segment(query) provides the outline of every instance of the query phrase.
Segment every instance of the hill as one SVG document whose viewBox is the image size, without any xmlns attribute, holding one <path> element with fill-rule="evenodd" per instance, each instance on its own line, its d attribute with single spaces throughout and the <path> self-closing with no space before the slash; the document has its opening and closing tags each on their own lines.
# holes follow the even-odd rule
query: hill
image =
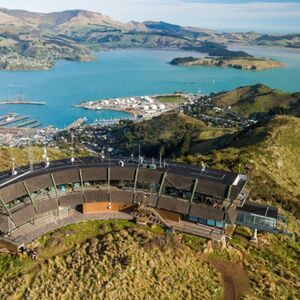
<svg viewBox="0 0 300 300">
<path fill-rule="evenodd" d="M 293 111 L 296 111 L 298 106 L 300 106 L 300 93 L 286 93 L 279 90 L 268 88 L 270 87 L 260 84 L 255 84 L 257 85 L 241 87 L 227 92 L 223 92 L 215 95 L 214 98 L 218 106 L 228 108 L 229 106 L 231 110 L 240 114 L 248 116 L 253 114 L 266 113 L 288 112 L 293 114 Z"/>
<path fill-rule="evenodd" d="M 287 218 L 287 229 L 293 233 L 293 237 L 288 238 L 280 235 L 260 233 L 258 245 L 250 242 L 251 232 L 244 228 L 238 228 L 231 242 L 233 248 L 222 254 L 218 254 L 220 260 L 226 265 L 233 262 L 241 262 L 249 275 L 251 295 L 247 295 L 246 299 L 296 299 L 300 297 L 298 279 L 300 275 L 298 266 L 299 262 L 298 254 L 300 250 L 300 229 L 299 225 L 300 211 L 300 119 L 292 116 L 273 116 L 260 122 L 256 125 L 234 134 L 203 142 L 192 148 L 191 154 L 182 159 L 186 162 L 198 164 L 204 161 L 208 166 L 223 169 L 233 170 L 249 175 L 250 198 L 254 201 L 271 204 L 279 207 L 279 212 Z"/>
<path fill-rule="evenodd" d="M 136 153 L 139 143 L 141 147 L 142 153 L 150 157 L 158 157 L 160 152 L 163 155 L 168 156 L 175 153 L 180 154 L 187 152 L 193 139 L 197 138 L 199 131 L 203 130 L 206 126 L 203 122 L 187 115 L 179 113 L 167 113 L 158 117 L 136 124 L 132 124 L 121 129 L 119 141 L 124 145 L 125 150 L 128 154 L 133 152 Z"/>
<path fill-rule="evenodd" d="M 188 158 L 193 162 L 199 162 L 199 160 L 204 159 L 215 167 L 234 169 L 234 170 L 248 173 L 250 177 L 250 183 L 253 189 L 251 195 L 255 198 L 279 204 L 291 211 L 300 219 L 300 188 L 299 184 L 300 178 L 300 119 L 292 116 L 274 116 L 266 119 L 253 126 L 236 133 L 200 143 L 192 147 L 191 151 L 192 155 Z"/>
<path fill-rule="evenodd" d="M 182 242 L 171 236 L 163 235 L 163 230 L 159 228 L 139 228 L 134 223 L 127 221 L 91 221 L 86 223 L 71 225 L 49 234 L 41 238 L 32 245 L 39 253 L 38 261 L 31 261 L 24 255 L 6 260 L 8 267 L 5 273 L 0 269 L 0 294 L 10 299 L 22 298 L 39 299 L 56 299 L 59 293 L 61 299 L 95 299 L 95 294 L 97 299 L 148 299 L 152 298 L 177 299 L 198 299 L 202 298 L 219 300 L 223 292 L 220 274 L 207 262 Z M 0 255 L 0 265 L 5 262 L 5 257 Z"/>
<path fill-rule="evenodd" d="M 265 70 L 275 68 L 280 68 L 285 66 L 284 64 L 274 60 L 270 59 L 259 58 L 251 57 L 238 57 L 238 56 L 233 58 L 215 57 L 196 58 L 192 57 L 175 58 L 169 63 L 172 65 L 198 66 L 210 66 L 227 67 L 246 70 L 257 71 Z M 230 54 L 231 56 L 235 55 L 234 52 Z M 235 54 L 239 55 L 239 53 Z"/>
<path fill-rule="evenodd" d="M 0 8 L 0 69 L 43 69 L 50 68 L 56 59 L 86 60 L 91 59 L 91 50 L 122 48 L 159 48 L 193 50 L 216 56 L 225 56 L 229 57 L 248 56 L 244 51 L 229 51 L 224 44 L 236 43 L 249 44 L 253 45 L 266 43 L 268 45 L 278 44 L 288 47 L 299 47 L 298 35 L 274 36 L 269 36 L 251 32 L 243 33 L 221 33 L 206 29 L 180 26 L 163 22 L 136 22 L 122 23 L 100 13 L 83 10 L 71 10 L 49 13 L 36 13 L 20 10 L 11 10 Z"/>
<path fill-rule="evenodd" d="M 29 166 L 29 150 L 25 148 L 16 148 L 0 147 L 0 172 L 9 170 L 12 166 L 12 158 L 16 159 L 15 160 L 15 164 L 17 168 L 24 166 Z M 60 149 L 54 148 L 50 148 L 52 147 L 47 148 L 47 152 L 50 162 L 53 160 L 66 159 L 72 157 L 68 145 L 64 150 L 64 146 L 62 143 Z M 43 156 L 44 152 L 43 147 L 39 146 L 35 146 L 31 148 L 32 157 L 34 158 L 33 163 L 39 163 L 44 161 Z M 76 146 L 75 153 L 76 157 L 85 156 L 89 154 L 79 149 Z"/>
</svg>

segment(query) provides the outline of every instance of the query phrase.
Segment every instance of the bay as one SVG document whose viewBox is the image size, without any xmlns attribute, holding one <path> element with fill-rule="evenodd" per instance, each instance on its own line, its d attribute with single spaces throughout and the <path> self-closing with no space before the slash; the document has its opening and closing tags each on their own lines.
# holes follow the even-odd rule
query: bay
<svg viewBox="0 0 300 300">
<path fill-rule="evenodd" d="M 51 125 L 62 128 L 80 117 L 86 116 L 89 122 L 93 122 L 97 118 L 118 118 L 127 117 L 124 113 L 113 111 L 88 111 L 72 107 L 72 104 L 77 104 L 83 101 L 102 99 L 113 97 L 122 97 L 144 95 L 172 93 L 179 90 L 191 93 L 206 93 L 223 91 L 250 84 L 262 83 L 278 89 L 291 92 L 300 91 L 300 51 L 291 49 L 277 49 L 258 47 L 230 47 L 245 50 L 250 53 L 258 56 L 274 58 L 286 63 L 287 68 L 253 72 L 226 68 L 201 66 L 197 67 L 173 66 L 167 63 L 174 58 L 196 54 L 179 51 L 153 50 L 118 50 L 95 53 L 96 60 L 91 62 L 79 62 L 59 61 L 53 69 L 44 71 L 0 71 L 0 100 L 11 99 L 18 99 L 21 93 L 22 100 L 47 101 L 47 106 L 34 106 L 14 105 L 0 106 L 0 115 L 10 112 L 15 112 L 27 115 L 43 123 L 44 126 Z"/>
</svg>

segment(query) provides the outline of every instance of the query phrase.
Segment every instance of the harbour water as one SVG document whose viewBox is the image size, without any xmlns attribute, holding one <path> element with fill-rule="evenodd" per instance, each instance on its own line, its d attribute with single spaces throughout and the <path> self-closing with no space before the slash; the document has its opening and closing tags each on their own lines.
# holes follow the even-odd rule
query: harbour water
<svg viewBox="0 0 300 300">
<path fill-rule="evenodd" d="M 181 56 L 198 55 L 194 53 L 156 50 L 118 50 L 95 53 L 97 60 L 90 62 L 75 62 L 59 61 L 52 70 L 42 71 L 0 71 L 0 100 L 11 99 L 18 99 L 21 90 L 22 92 L 22 100 L 43 101 L 47 102 L 46 106 L 1 105 L 0 110 L 0 116 L 13 111 L 41 122 L 45 125 L 53 125 L 61 129 L 80 117 L 86 117 L 90 123 L 97 119 L 123 118 L 126 114 L 114 111 L 89 111 L 72 107 L 72 104 L 77 104 L 83 101 L 119 97 L 171 93 L 179 90 L 192 93 L 207 93 L 228 90 L 244 85 L 260 83 L 266 84 L 272 87 L 292 92 L 300 90 L 300 51 L 254 47 L 243 49 L 248 52 L 259 56 L 272 57 L 286 63 L 288 67 L 281 69 L 275 69 L 257 72 L 215 67 L 186 67 L 171 66 L 168 62 L 176 57 Z"/>
</svg>

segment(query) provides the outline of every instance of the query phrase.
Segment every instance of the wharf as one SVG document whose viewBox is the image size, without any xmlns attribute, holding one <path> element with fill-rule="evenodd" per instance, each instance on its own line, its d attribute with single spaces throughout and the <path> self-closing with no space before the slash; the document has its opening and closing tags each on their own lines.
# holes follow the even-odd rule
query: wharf
<svg viewBox="0 0 300 300">
<path fill-rule="evenodd" d="M 4 119 L 10 118 L 13 117 L 14 117 L 18 114 L 14 113 L 9 113 L 5 115 L 1 115 L 0 117 L 0 121 Z"/>
<path fill-rule="evenodd" d="M 42 123 L 40 122 L 37 123 L 32 125 L 27 127 L 27 128 L 31 128 L 34 129 L 42 126 Z"/>
<path fill-rule="evenodd" d="M 30 118 L 27 116 L 18 116 L 20 117 L 15 117 L 10 119 L 6 119 L 5 121 L 0 122 L 0 126 L 4 126 L 15 123 L 19 121 L 20 121 Z"/>
<path fill-rule="evenodd" d="M 22 100 L 6 100 L 4 101 L 0 101 L 0 105 L 46 105 L 46 102 L 38 101 Z"/>
<path fill-rule="evenodd" d="M 87 122 L 87 120 L 84 116 L 83 118 L 80 118 L 69 125 L 63 129 L 65 131 L 78 128 L 79 127 Z"/>
<path fill-rule="evenodd" d="M 33 119 L 29 120 L 28 120 L 22 123 L 16 125 L 17 128 L 20 128 L 25 127 L 29 125 L 31 125 L 37 123 L 37 121 Z"/>
</svg>

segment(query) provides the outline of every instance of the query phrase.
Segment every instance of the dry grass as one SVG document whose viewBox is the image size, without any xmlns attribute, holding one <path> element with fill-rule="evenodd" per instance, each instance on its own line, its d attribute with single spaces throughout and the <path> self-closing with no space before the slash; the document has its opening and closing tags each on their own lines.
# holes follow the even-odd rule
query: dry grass
<svg viewBox="0 0 300 300">
<path fill-rule="evenodd" d="M 95 237 L 74 248 L 70 251 L 47 260 L 38 267 L 23 275 L 10 277 L 5 274 L 0 280 L 0 294 L 5 295 L 3 299 L 97 299 L 220 299 L 222 294 L 222 286 L 220 276 L 214 269 L 191 249 L 172 236 L 158 235 L 147 230 L 134 227 L 116 230 L 110 227 L 111 231 L 99 237 Z M 60 239 L 60 235 L 56 233 L 55 238 Z"/>
</svg>

